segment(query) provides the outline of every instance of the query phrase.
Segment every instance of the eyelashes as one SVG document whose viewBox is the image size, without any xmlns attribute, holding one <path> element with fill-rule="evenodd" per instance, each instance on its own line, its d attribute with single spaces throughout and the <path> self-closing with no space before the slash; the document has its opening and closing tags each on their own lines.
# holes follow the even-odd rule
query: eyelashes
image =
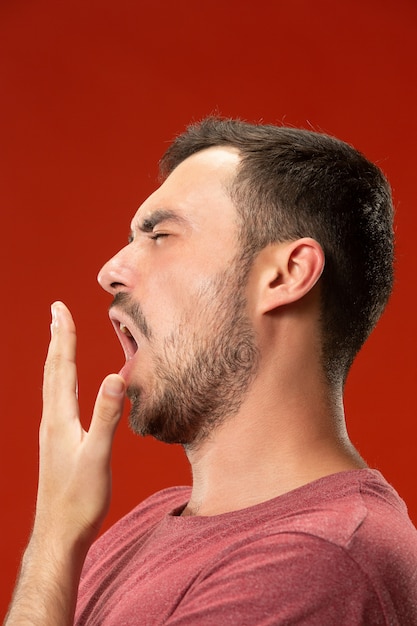
<svg viewBox="0 0 417 626">
<path fill-rule="evenodd" d="M 155 232 L 150 235 L 149 238 L 153 240 L 158 240 L 162 238 L 168 237 L 170 235 L 167 233 L 159 232 Z"/>
</svg>

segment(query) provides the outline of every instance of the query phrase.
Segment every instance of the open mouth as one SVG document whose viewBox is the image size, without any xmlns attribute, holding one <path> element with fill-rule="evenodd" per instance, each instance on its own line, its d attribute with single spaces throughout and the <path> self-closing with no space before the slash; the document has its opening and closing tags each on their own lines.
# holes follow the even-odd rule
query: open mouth
<svg viewBox="0 0 417 626">
<path fill-rule="evenodd" d="M 136 353 L 138 349 L 138 344 L 129 327 L 125 323 L 120 321 L 118 318 L 111 316 L 111 321 L 115 329 L 117 335 L 122 346 L 125 356 L 126 360 L 130 360 Z"/>
</svg>

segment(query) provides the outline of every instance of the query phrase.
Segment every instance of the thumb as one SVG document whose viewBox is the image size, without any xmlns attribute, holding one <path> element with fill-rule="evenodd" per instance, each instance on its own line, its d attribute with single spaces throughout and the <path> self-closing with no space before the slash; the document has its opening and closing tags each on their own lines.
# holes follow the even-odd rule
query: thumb
<svg viewBox="0 0 417 626">
<path fill-rule="evenodd" d="M 102 454 L 107 458 L 110 456 L 112 443 L 116 429 L 122 414 L 125 394 L 125 382 L 123 378 L 116 374 L 111 374 L 105 378 L 98 393 L 89 430 L 88 436 L 97 453 Z"/>
</svg>

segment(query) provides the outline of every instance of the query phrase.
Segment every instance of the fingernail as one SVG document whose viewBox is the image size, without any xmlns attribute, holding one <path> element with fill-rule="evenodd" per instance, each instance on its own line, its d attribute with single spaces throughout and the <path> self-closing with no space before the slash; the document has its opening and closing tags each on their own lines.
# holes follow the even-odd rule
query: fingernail
<svg viewBox="0 0 417 626">
<path fill-rule="evenodd" d="M 105 392 L 109 395 L 115 396 L 119 396 L 123 395 L 125 390 L 125 386 L 123 380 L 118 377 L 112 377 L 105 380 L 103 384 L 103 388 Z"/>
<path fill-rule="evenodd" d="M 56 329 L 58 325 L 58 320 L 57 309 L 54 302 L 54 304 L 51 305 L 51 309 L 52 321 L 50 325 L 51 333 L 52 335 L 55 328 Z"/>
</svg>

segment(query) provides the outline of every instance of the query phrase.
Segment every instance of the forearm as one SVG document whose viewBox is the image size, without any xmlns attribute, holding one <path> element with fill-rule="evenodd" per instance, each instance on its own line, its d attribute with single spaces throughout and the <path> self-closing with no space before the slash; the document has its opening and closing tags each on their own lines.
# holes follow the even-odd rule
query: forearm
<svg viewBox="0 0 417 626">
<path fill-rule="evenodd" d="M 73 624 L 78 586 L 86 551 L 79 547 L 60 547 L 50 541 L 40 541 L 33 535 L 24 553 L 18 580 L 6 620 L 4 626 L 68 626 Z"/>
</svg>

